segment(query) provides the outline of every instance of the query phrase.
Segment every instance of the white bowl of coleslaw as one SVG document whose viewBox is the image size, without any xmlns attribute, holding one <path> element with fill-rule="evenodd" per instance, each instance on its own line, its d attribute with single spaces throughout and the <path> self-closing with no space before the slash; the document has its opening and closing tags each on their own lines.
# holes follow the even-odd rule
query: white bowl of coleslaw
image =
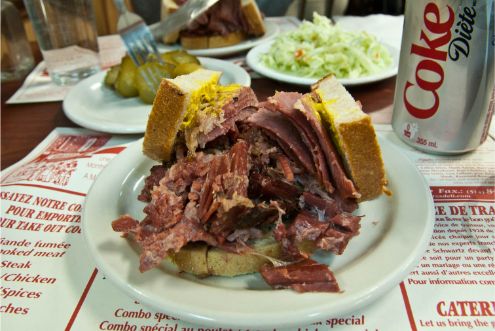
<svg viewBox="0 0 495 331">
<path fill-rule="evenodd" d="M 280 35 L 275 39 L 257 46 L 249 52 L 246 59 L 249 66 L 258 73 L 273 79 L 294 84 L 309 85 L 329 74 L 334 74 L 342 84 L 349 86 L 370 83 L 389 78 L 397 74 L 399 54 L 399 50 L 391 46 L 381 42 L 374 36 L 364 31 L 347 31 L 334 24 L 327 18 L 314 13 L 314 22 L 305 21 L 296 29 Z"/>
</svg>

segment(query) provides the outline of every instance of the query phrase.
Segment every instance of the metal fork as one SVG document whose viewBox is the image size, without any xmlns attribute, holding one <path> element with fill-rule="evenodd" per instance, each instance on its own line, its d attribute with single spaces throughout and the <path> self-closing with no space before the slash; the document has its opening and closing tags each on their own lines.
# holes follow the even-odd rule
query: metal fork
<svg viewBox="0 0 495 331">
<path fill-rule="evenodd" d="M 152 55 L 159 63 L 164 64 L 158 51 L 155 39 L 159 39 L 166 34 L 178 30 L 196 18 L 217 2 L 219 0 L 189 0 L 176 11 L 164 20 L 152 25 L 150 30 L 142 18 L 135 14 L 130 12 L 125 5 L 124 0 L 113 0 L 120 13 L 117 28 L 126 46 L 129 55 L 137 67 L 141 67 Z M 140 72 L 147 85 L 153 90 L 157 89 L 160 82 L 160 75 L 157 69 L 151 65 L 144 68 Z"/>
<path fill-rule="evenodd" d="M 117 24 L 117 29 L 127 49 L 129 55 L 134 63 L 138 68 L 145 64 L 151 57 L 163 65 L 163 62 L 158 51 L 156 42 L 150 30 L 142 18 L 128 10 L 123 0 L 113 0 L 120 14 Z M 160 82 L 160 72 L 153 66 L 146 66 L 145 69 L 138 70 L 148 86 L 152 91 L 156 91 Z"/>
</svg>

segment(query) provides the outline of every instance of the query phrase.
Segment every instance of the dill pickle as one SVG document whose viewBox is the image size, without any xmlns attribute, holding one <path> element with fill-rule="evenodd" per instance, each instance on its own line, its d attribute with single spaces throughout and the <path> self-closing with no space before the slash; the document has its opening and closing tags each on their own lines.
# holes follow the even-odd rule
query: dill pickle
<svg viewBox="0 0 495 331">
<path fill-rule="evenodd" d="M 137 69 L 136 65 L 134 64 L 132 60 L 129 56 L 125 56 L 122 61 L 120 70 L 117 77 L 115 84 L 115 89 L 121 96 L 126 97 L 134 97 L 138 95 L 138 90 L 135 86 L 134 82 Z"/>
<path fill-rule="evenodd" d="M 176 51 L 171 51 L 163 53 L 161 55 L 162 60 L 167 63 L 174 64 L 175 66 L 176 62 L 174 59 L 174 57 L 178 54 L 182 52 L 181 50 L 174 50 Z"/>
<path fill-rule="evenodd" d="M 148 62 L 138 68 L 135 77 L 135 82 L 134 82 L 139 94 L 139 98 L 145 103 L 152 104 L 155 96 L 158 84 L 154 90 L 148 85 L 143 77 L 143 74 L 148 75 L 153 75 L 155 76 L 153 80 L 154 81 L 160 82 L 162 78 L 171 78 L 175 66 L 169 63 L 161 64 L 157 62 Z"/>
<path fill-rule="evenodd" d="M 200 64 L 199 60 L 195 56 L 190 54 L 183 50 L 174 50 L 176 51 L 172 51 L 161 54 L 161 56 L 164 61 L 164 62 L 171 63 L 177 65 L 177 64 L 190 63 L 195 63 Z"/>
<path fill-rule="evenodd" d="M 176 64 L 179 64 L 194 63 L 199 65 L 200 63 L 196 56 L 190 54 L 185 51 L 182 51 L 182 52 L 175 54 L 173 58 Z"/>
<path fill-rule="evenodd" d="M 105 76 L 104 81 L 105 85 L 115 89 L 120 96 L 128 98 L 138 96 L 144 102 L 150 104 L 153 102 L 158 86 L 153 90 L 146 82 L 141 73 L 145 72 L 147 75 L 151 74 L 156 76 L 154 81 L 161 81 L 162 78 L 174 78 L 177 76 L 190 73 L 201 68 L 199 60 L 194 56 L 183 50 L 174 50 L 176 51 L 165 52 L 160 55 L 164 63 L 160 63 L 152 55 L 145 64 L 138 68 L 136 66 L 128 55 L 123 58 L 121 64 L 111 67 Z"/>
<path fill-rule="evenodd" d="M 119 74 L 120 68 L 120 64 L 118 65 L 112 66 L 107 72 L 105 76 L 104 83 L 107 86 L 111 88 L 114 88 L 115 83 Z"/>
<path fill-rule="evenodd" d="M 178 64 L 175 68 L 173 72 L 173 76 L 176 77 L 180 75 L 188 74 L 202 67 L 201 66 L 201 65 L 197 63 L 181 63 L 183 64 Z"/>
</svg>

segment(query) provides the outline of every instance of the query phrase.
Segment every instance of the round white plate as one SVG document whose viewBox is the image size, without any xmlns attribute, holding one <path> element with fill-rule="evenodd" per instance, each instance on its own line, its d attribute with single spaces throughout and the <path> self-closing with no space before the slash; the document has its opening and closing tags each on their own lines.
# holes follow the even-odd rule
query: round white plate
<svg viewBox="0 0 495 331">
<path fill-rule="evenodd" d="M 142 154 L 142 139 L 132 143 L 103 170 L 88 193 L 82 215 L 83 233 L 90 253 L 94 258 L 99 269 L 115 284 L 133 298 L 150 307 L 181 319 L 205 326 L 259 329 L 288 327 L 297 325 L 302 326 L 331 316 L 336 317 L 356 311 L 399 284 L 418 263 L 430 240 L 434 222 L 434 208 L 430 191 L 423 177 L 416 168 L 399 149 L 384 139 L 379 139 L 393 196 L 384 196 L 361 204 L 356 214 L 365 215 L 361 222 L 361 233 L 351 240 L 343 255 L 335 256 L 330 254 L 320 255 L 317 259 L 330 265 L 343 291 L 339 293 L 308 293 L 300 294 L 290 290 L 270 290 L 258 274 L 234 277 L 212 277 L 200 279 L 177 271 L 165 261 L 160 267 L 143 273 L 139 273 L 139 256 L 128 241 L 112 230 L 111 221 L 126 213 L 138 219 L 142 219 L 142 210 L 145 205 L 136 199 L 151 166 L 155 163 Z"/>
<path fill-rule="evenodd" d="M 278 25 L 274 23 L 269 21 L 265 21 L 265 27 L 266 33 L 262 36 L 257 38 L 253 38 L 245 40 L 235 45 L 223 47 L 216 48 L 202 49 L 194 49 L 188 50 L 187 49 L 188 53 L 199 56 L 224 56 L 244 51 L 262 43 L 270 40 L 274 37 L 279 33 L 279 29 Z M 179 44 L 167 45 L 160 43 L 158 46 L 159 51 L 162 52 L 173 50 L 182 48 Z"/>
<path fill-rule="evenodd" d="M 105 86 L 103 82 L 106 72 L 100 72 L 80 82 L 71 89 L 64 99 L 63 104 L 63 108 L 66 116 L 74 122 L 84 127 L 98 131 L 110 133 L 123 134 L 127 134 L 144 133 L 148 117 L 151 110 L 151 105 L 143 103 L 139 98 L 124 98 L 120 96 L 113 90 Z M 241 67 L 231 62 L 217 59 L 198 57 L 203 67 L 212 70 L 223 71 L 219 84 L 225 85 L 235 83 L 245 86 L 250 86 L 251 82 L 249 74 Z"/>
<path fill-rule="evenodd" d="M 255 47 L 248 52 L 246 59 L 247 64 L 256 72 L 264 76 L 283 82 L 301 85 L 312 85 L 322 77 L 303 77 L 294 75 L 290 73 L 283 72 L 267 67 L 260 59 L 261 55 L 268 52 L 273 42 L 272 40 Z M 365 76 L 357 78 L 340 78 L 338 79 L 343 85 L 348 86 L 358 85 L 375 82 L 395 76 L 398 72 L 399 52 L 396 48 L 386 44 L 384 44 L 390 52 L 393 62 L 391 66 L 378 73 L 369 76 Z"/>
</svg>

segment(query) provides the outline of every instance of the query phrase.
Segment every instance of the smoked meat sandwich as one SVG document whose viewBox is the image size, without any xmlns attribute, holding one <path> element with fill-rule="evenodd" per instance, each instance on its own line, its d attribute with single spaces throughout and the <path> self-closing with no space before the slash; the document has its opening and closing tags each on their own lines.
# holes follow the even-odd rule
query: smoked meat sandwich
<svg viewBox="0 0 495 331">
<path fill-rule="evenodd" d="M 337 281 L 328 266 L 312 260 L 311 255 L 316 249 L 342 255 L 350 239 L 359 234 L 361 217 L 354 214 L 359 202 L 376 198 L 383 193 L 387 183 L 380 148 L 369 116 L 362 111 L 360 105 L 333 76 L 327 76 L 312 86 L 312 91 L 306 94 L 294 92 L 278 92 L 260 103 L 251 88 L 237 85 L 219 86 L 220 72 L 201 69 L 187 75 L 162 81 L 154 101 L 143 142 L 143 153 L 158 162 L 150 171 L 139 199 L 147 203 L 143 220 L 139 221 L 126 214 L 112 222 L 113 229 L 135 241 L 141 249 L 140 270 L 145 271 L 157 266 L 166 258 L 173 262 L 179 270 L 202 276 L 232 276 L 260 272 L 265 281 L 274 288 L 290 288 L 299 292 L 318 291 L 340 292 Z"/>
</svg>

